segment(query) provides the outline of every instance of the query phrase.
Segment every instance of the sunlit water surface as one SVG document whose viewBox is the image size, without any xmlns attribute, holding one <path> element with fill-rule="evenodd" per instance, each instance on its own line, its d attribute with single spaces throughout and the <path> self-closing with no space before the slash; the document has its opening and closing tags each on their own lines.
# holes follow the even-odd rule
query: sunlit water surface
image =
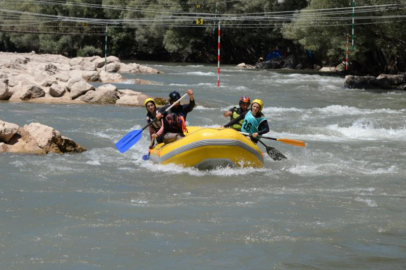
<svg viewBox="0 0 406 270">
<path fill-rule="evenodd" d="M 126 75 L 128 82 L 116 85 L 123 89 L 133 89 L 154 96 L 167 97 L 169 92 L 177 90 L 183 93 L 189 88 L 193 89 L 198 106 L 188 117 L 188 125 L 217 127 L 227 122 L 221 113 L 238 102 L 239 96 L 246 95 L 264 100 L 264 111 L 271 128 L 270 137 L 304 140 L 308 147 L 302 148 L 271 141 L 266 142 L 288 156 L 288 160 L 278 163 L 267 157 L 263 169 L 221 168 L 210 171 L 152 164 L 141 159 L 148 149 L 147 131 L 141 140 L 125 154 L 120 154 L 113 144 L 131 130 L 145 126 L 145 108 L 89 105 L 68 105 L 0 103 L 0 119 L 21 125 L 37 122 L 54 127 L 89 150 L 83 154 L 43 156 L 0 154 L 0 269 L 44 270 L 63 269 L 202 269 L 406 269 L 406 92 L 369 91 L 343 88 L 343 78 L 304 74 L 280 73 L 262 70 L 242 70 L 232 67 L 222 67 L 221 86 L 217 88 L 216 66 L 153 64 L 154 68 L 164 71 L 161 75 Z M 132 85 L 134 77 L 159 82 L 163 85 Z"/>
</svg>

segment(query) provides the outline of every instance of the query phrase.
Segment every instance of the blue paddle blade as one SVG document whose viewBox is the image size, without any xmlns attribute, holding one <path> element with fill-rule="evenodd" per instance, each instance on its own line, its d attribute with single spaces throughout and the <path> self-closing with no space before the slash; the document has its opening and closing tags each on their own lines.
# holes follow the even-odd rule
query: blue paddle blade
<svg viewBox="0 0 406 270">
<path fill-rule="evenodd" d="M 115 144 L 116 148 L 122 153 L 126 152 L 126 151 L 139 141 L 142 135 L 142 130 L 134 130 L 132 131 L 126 135 Z"/>
<path fill-rule="evenodd" d="M 143 154 L 142 159 L 145 161 L 149 160 L 149 155 L 144 155 Z"/>
</svg>

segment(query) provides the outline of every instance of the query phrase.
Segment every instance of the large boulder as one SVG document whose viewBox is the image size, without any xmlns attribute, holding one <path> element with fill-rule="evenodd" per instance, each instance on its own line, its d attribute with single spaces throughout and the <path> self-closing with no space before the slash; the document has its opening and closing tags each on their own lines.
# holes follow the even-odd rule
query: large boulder
<svg viewBox="0 0 406 270">
<path fill-rule="evenodd" d="M 276 58 L 266 61 L 264 61 L 256 63 L 256 67 L 258 68 L 267 69 L 279 69 L 283 67 L 284 58 L 282 57 L 278 57 L 280 58 Z"/>
<path fill-rule="evenodd" d="M 32 123 L 30 124 L 18 129 L 18 131 L 8 144 L 2 144 L 0 147 L 0 152 L 26 153 L 29 154 L 39 154 L 58 153 L 60 154 L 70 152 L 80 153 L 81 152 L 86 151 L 86 149 L 82 147 L 69 138 L 61 135 L 60 132 L 48 126 L 37 123 Z"/>
<path fill-rule="evenodd" d="M 160 82 L 150 81 L 141 79 L 134 79 L 134 84 L 147 85 L 164 85 Z"/>
<path fill-rule="evenodd" d="M 120 73 L 125 73 L 144 74 L 161 74 L 162 72 L 156 69 L 151 68 L 143 65 L 141 65 L 134 63 L 127 64 L 121 63 Z"/>
<path fill-rule="evenodd" d="M 28 85 L 24 85 L 21 91 L 20 99 L 24 101 L 26 101 L 32 99 L 40 98 L 45 96 L 45 91 L 40 87 L 34 84 L 26 84 Z"/>
<path fill-rule="evenodd" d="M 344 87 L 349 88 L 367 89 L 370 88 L 376 88 L 378 85 L 376 78 L 373 76 L 361 76 L 347 75 L 346 77 L 345 75 Z"/>
<path fill-rule="evenodd" d="M 1 79 L 0 80 L 0 100 L 8 100 L 10 98 L 12 94 L 9 90 L 9 88 L 8 84 L 9 80 L 7 78 L 3 78 Z"/>
<path fill-rule="evenodd" d="M 97 88 L 95 91 L 89 91 L 79 99 L 83 101 L 88 103 L 107 104 L 115 104 L 119 97 L 118 96 L 118 91 L 116 86 L 109 84 Z"/>
<path fill-rule="evenodd" d="M 1 119 L 0 121 L 0 142 L 4 142 L 6 143 L 17 133 L 19 126 L 15 124 L 6 122 L 3 122 Z"/>
<path fill-rule="evenodd" d="M 406 75 L 404 74 L 394 75 L 382 74 L 377 77 L 371 76 L 357 76 L 349 75 L 345 77 L 344 87 L 351 88 L 356 88 L 367 89 L 371 88 L 394 89 L 399 89 L 401 90 L 406 82 Z"/>
<path fill-rule="evenodd" d="M 100 76 L 98 72 L 96 71 L 89 71 L 77 70 L 73 70 L 69 72 L 70 80 L 71 81 L 75 80 L 77 81 L 81 79 L 83 79 L 86 81 L 91 82 L 95 82 L 100 81 Z"/>
<path fill-rule="evenodd" d="M 387 89 L 396 88 L 396 87 L 405 83 L 406 83 L 406 76 L 404 75 L 397 75 L 381 74 L 376 78 L 377 82 L 381 88 Z"/>
<path fill-rule="evenodd" d="M 89 60 L 90 59 L 84 59 L 86 60 L 82 62 L 82 70 L 89 71 L 96 71 L 97 69 L 96 63 Z"/>
<path fill-rule="evenodd" d="M 284 62 L 282 68 L 286 68 L 293 69 L 297 66 L 298 62 L 296 58 L 292 53 L 291 55 L 287 56 L 284 60 Z"/>
<path fill-rule="evenodd" d="M 120 98 L 117 100 L 116 105 L 129 106 L 143 106 L 144 100 L 151 97 L 139 92 L 137 92 L 130 90 L 121 90 L 119 91 L 120 95 Z"/>
<path fill-rule="evenodd" d="M 65 72 L 61 72 L 57 74 L 56 75 L 56 79 L 59 81 L 64 82 L 68 82 L 70 77 L 69 78 L 69 74 Z"/>
<path fill-rule="evenodd" d="M 121 67 L 120 63 L 116 62 L 112 63 L 111 63 L 106 66 L 106 70 L 107 72 L 111 72 L 115 73 L 119 71 Z"/>
<path fill-rule="evenodd" d="M 112 63 L 120 63 L 120 59 L 114 56 L 109 56 L 105 59 L 106 58 L 99 58 L 93 61 L 96 63 L 96 67 L 99 68 L 103 68 L 105 65 L 106 64 L 108 65 Z"/>
<path fill-rule="evenodd" d="M 70 87 L 70 97 L 73 99 L 75 99 L 82 95 L 86 94 L 88 91 L 95 90 L 95 87 L 88 83 L 84 80 L 83 79 L 73 83 Z"/>
<path fill-rule="evenodd" d="M 60 97 L 64 95 L 66 91 L 66 87 L 58 84 L 52 84 L 49 90 L 49 94 L 53 97 Z"/>
<path fill-rule="evenodd" d="M 126 79 L 121 75 L 117 73 L 112 73 L 106 72 L 103 70 L 99 72 L 101 82 L 105 83 L 120 82 L 124 82 Z"/>
<path fill-rule="evenodd" d="M 84 60 L 84 58 L 82 57 L 75 57 L 77 58 L 73 58 L 69 60 L 70 67 L 71 66 L 80 66 Z"/>
</svg>

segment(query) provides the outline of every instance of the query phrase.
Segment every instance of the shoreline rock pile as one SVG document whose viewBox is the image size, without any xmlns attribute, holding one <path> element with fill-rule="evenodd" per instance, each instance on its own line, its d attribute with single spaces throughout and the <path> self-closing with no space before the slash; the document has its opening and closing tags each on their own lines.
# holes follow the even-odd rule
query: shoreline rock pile
<svg viewBox="0 0 406 270">
<path fill-rule="evenodd" d="M 357 76 L 349 75 L 345 77 L 344 87 L 348 88 L 369 89 L 379 88 L 383 89 L 394 90 L 406 90 L 406 74 L 392 75 L 386 74 L 382 74 L 377 77 L 371 76 Z"/>
<path fill-rule="evenodd" d="M 48 126 L 37 123 L 33 123 L 20 127 L 18 125 L 0 120 L 0 153 L 6 152 L 28 154 L 40 154 L 40 155 L 52 153 L 56 153 L 60 154 L 67 153 L 81 153 L 87 150 L 66 136 L 62 136 L 60 132 Z"/>
<path fill-rule="evenodd" d="M 34 53 L 22 54 L 0 52 L 0 100 L 14 102 L 68 103 L 85 103 L 112 104 L 132 106 L 142 106 L 145 99 L 150 97 L 141 93 L 130 90 L 119 90 L 114 85 L 108 84 L 96 88 L 91 84 L 96 82 L 107 83 L 123 82 L 127 80 L 118 72 L 124 73 L 141 74 L 159 74 L 163 72 L 146 66 L 133 63 L 129 64 L 121 63 L 117 57 L 113 56 L 109 56 L 106 60 L 98 56 L 90 57 L 79 57 L 70 59 L 61 55 L 49 55 L 51 54 L 38 55 Z M 154 84 L 146 80 L 135 79 L 132 83 L 139 84 Z"/>
</svg>

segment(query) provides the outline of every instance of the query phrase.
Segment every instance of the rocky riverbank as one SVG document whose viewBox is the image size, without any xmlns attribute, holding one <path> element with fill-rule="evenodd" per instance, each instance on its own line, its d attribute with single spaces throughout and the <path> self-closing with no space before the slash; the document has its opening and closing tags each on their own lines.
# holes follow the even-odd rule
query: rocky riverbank
<svg viewBox="0 0 406 270">
<path fill-rule="evenodd" d="M 70 59 L 61 55 L 52 55 L 48 54 L 40 55 L 33 52 L 24 54 L 10 53 L 0 52 L 0 100 L 12 102 L 68 103 L 82 103 L 111 104 L 133 106 L 142 106 L 145 99 L 150 97 L 139 92 L 124 89 L 120 89 L 109 83 L 123 82 L 127 80 L 119 73 L 148 74 L 159 74 L 161 71 L 145 66 L 133 63 L 129 64 L 121 63 L 117 57 L 111 56 L 107 57 L 107 61 L 99 56 L 89 57 L 81 57 Z M 133 83 L 138 84 L 154 84 L 154 82 L 144 81 L 146 80 L 135 79 Z M 91 85 L 90 82 L 100 82 L 105 84 L 97 88 Z"/>
<path fill-rule="evenodd" d="M 382 74 L 377 77 L 373 76 L 357 76 L 349 75 L 345 77 L 344 87 L 349 88 L 368 89 L 377 88 L 389 90 L 406 90 L 406 74 L 391 75 L 387 74 Z"/>
</svg>

